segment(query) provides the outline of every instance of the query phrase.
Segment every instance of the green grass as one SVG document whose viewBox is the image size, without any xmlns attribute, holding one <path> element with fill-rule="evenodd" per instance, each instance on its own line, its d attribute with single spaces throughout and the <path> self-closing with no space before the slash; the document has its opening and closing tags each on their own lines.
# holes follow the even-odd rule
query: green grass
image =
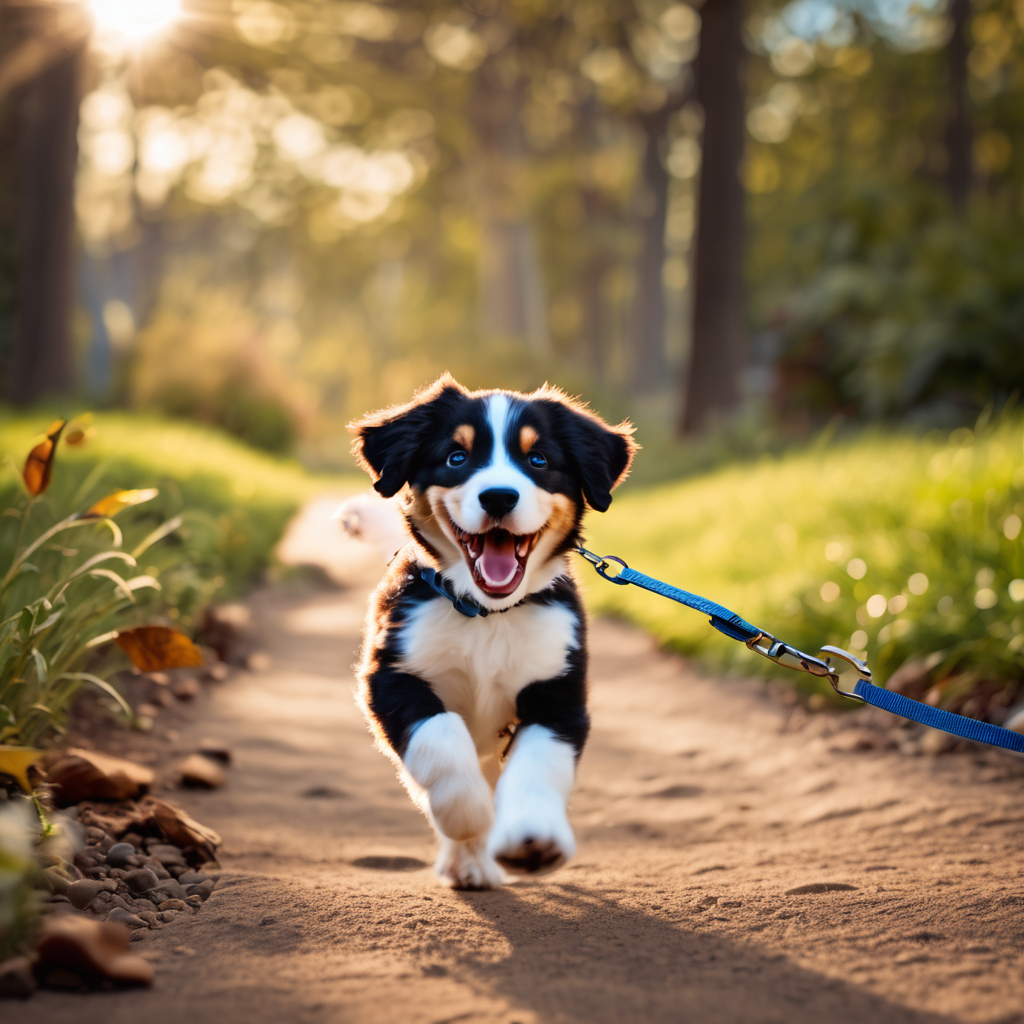
<svg viewBox="0 0 1024 1024">
<path fill-rule="evenodd" d="M 204 578 L 205 596 L 230 597 L 245 592 L 264 570 L 286 522 L 303 501 L 328 488 L 354 486 L 357 477 L 311 475 L 297 462 L 259 452 L 221 432 L 187 422 L 120 413 L 98 414 L 94 419 L 95 435 L 84 445 L 74 448 L 61 444 L 52 483 L 39 511 L 46 516 L 46 506 L 63 510 L 75 502 L 83 507 L 113 490 L 157 486 L 161 493 L 157 499 L 118 518 L 118 522 L 154 527 L 173 515 L 182 515 L 184 523 L 175 542 L 184 544 L 184 560 Z M 17 415 L 0 410 L 0 460 L 9 457 L 19 472 L 34 439 L 52 419 L 45 414 Z M 0 477 L 0 508 L 12 504 L 21 489 L 10 464 Z"/>
<path fill-rule="evenodd" d="M 777 458 L 770 456 L 671 485 L 624 490 L 607 513 L 588 517 L 588 547 L 620 556 L 637 569 L 719 601 L 762 628 L 812 654 L 825 643 L 865 652 L 880 682 L 910 658 L 931 656 L 934 699 L 979 715 L 992 713 L 1015 698 L 1024 669 L 1024 588 L 1024 560 L 1019 518 L 1024 516 L 1024 423 L 1018 418 L 978 433 L 962 429 L 948 436 L 871 435 Z M 702 615 L 637 589 L 606 584 L 587 571 L 588 600 L 595 611 L 623 615 L 652 632 L 667 647 L 737 671 L 759 671 L 813 688 L 812 677 L 787 673 L 713 630 Z"/>
</svg>

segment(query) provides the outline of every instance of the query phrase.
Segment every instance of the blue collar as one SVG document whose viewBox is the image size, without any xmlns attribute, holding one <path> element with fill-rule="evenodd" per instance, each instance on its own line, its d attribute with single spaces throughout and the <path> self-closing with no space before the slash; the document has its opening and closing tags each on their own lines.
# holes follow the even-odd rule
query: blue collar
<svg viewBox="0 0 1024 1024">
<path fill-rule="evenodd" d="M 516 604 L 504 609 L 488 609 L 468 595 L 460 596 L 452 593 L 446 580 L 432 568 L 421 568 L 420 577 L 434 592 L 450 601 L 457 612 L 469 618 L 480 617 L 484 618 L 491 614 L 501 614 L 523 603 L 526 598 Z"/>
</svg>

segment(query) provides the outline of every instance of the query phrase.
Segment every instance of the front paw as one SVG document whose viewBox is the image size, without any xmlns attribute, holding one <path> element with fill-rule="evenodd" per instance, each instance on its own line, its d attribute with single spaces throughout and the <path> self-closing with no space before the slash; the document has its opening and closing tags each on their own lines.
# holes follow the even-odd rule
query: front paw
<svg viewBox="0 0 1024 1024">
<path fill-rule="evenodd" d="M 443 780 L 431 788 L 427 796 L 430 815 L 440 833 L 452 840 L 469 840 L 474 837 L 485 836 L 490 829 L 493 818 L 493 807 L 491 789 L 478 773 L 476 777 L 467 774 Z"/>
<path fill-rule="evenodd" d="M 497 862 L 508 872 L 516 874 L 543 874 L 556 870 L 574 855 L 576 846 L 574 837 L 562 807 L 546 806 L 529 812 L 507 817 L 499 816 L 489 839 L 488 850 Z"/>
<path fill-rule="evenodd" d="M 443 839 L 440 852 L 435 865 L 435 872 L 442 883 L 456 889 L 480 890 L 494 888 L 500 886 L 504 880 L 501 870 L 487 851 L 483 840 L 456 841 Z"/>
</svg>

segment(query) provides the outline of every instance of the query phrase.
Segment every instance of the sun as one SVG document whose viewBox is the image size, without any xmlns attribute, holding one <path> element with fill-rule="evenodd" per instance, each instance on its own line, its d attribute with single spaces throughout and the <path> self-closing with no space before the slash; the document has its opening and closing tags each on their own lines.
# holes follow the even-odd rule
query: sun
<svg viewBox="0 0 1024 1024">
<path fill-rule="evenodd" d="M 181 14 L 180 0 L 89 0 L 95 17 L 97 28 L 106 29 L 132 39 L 138 39 L 158 32 L 170 26 Z"/>
</svg>

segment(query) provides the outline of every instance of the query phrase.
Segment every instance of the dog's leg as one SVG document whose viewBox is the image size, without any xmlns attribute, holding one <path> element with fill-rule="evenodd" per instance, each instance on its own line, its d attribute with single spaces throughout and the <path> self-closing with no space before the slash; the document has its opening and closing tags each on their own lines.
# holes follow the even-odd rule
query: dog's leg
<svg viewBox="0 0 1024 1024">
<path fill-rule="evenodd" d="M 434 870 L 444 882 L 458 888 L 488 888 L 502 884 L 502 873 L 486 850 L 486 840 L 493 818 L 491 791 L 481 772 L 476 749 L 464 720 L 455 712 L 433 715 L 414 727 L 402 759 L 403 766 L 411 794 L 429 817 L 441 841 L 441 850 Z"/>
<path fill-rule="evenodd" d="M 538 874 L 552 871 L 564 864 L 575 852 L 575 840 L 567 818 L 566 807 L 573 786 L 575 769 L 575 751 L 572 745 L 560 739 L 547 727 L 534 724 L 520 728 L 507 764 L 498 782 L 495 794 L 495 822 L 487 847 L 499 864 L 510 872 Z"/>
</svg>

